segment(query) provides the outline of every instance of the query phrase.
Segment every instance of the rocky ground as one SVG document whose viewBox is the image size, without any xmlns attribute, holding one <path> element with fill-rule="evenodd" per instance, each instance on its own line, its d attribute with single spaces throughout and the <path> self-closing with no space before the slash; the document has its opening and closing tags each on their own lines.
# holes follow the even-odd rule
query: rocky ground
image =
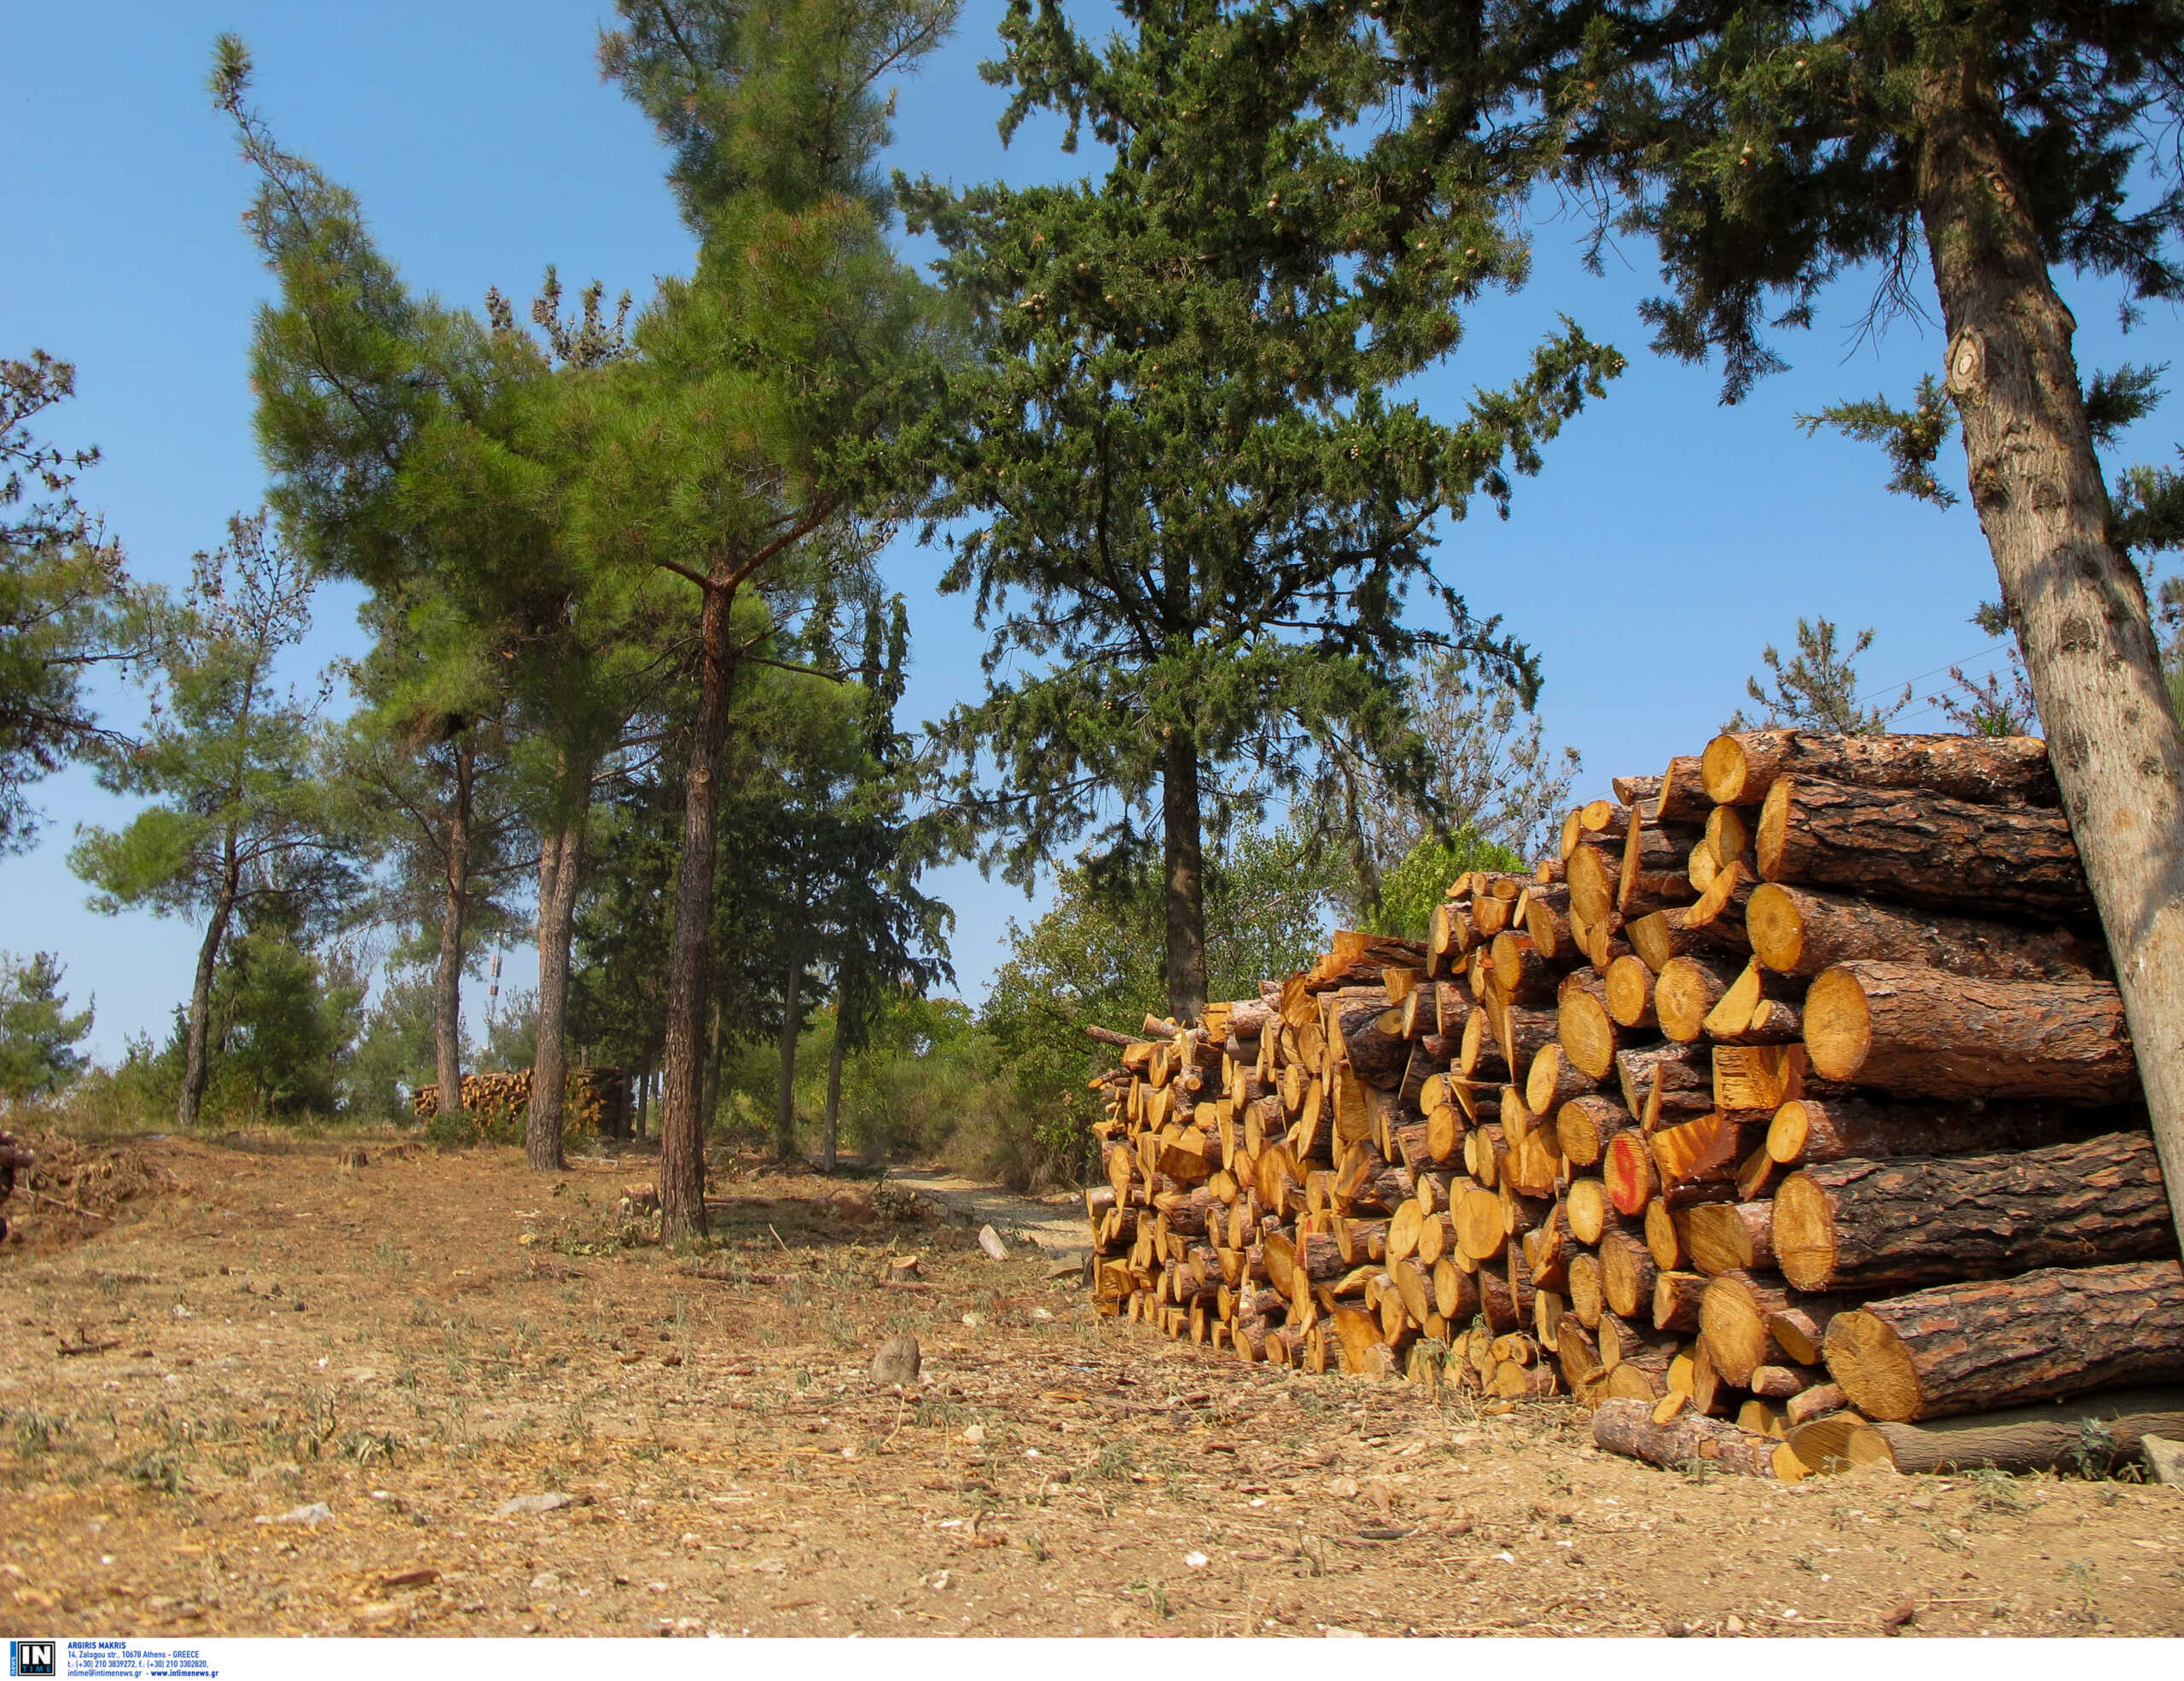
<svg viewBox="0 0 2184 1681">
<path fill-rule="evenodd" d="M 0 1259 L 0 1631 L 9 1633 L 865 1634 L 2023 1634 L 2184 1632 L 2184 1492 L 2057 1477 L 1917 1479 L 1872 1471 L 1786 1486 L 1662 1472 L 1596 1453 L 1576 1411 L 1555 1403 L 1496 1414 L 1397 1384 L 1267 1372 L 1101 1318 L 1049 1253 L 1001 1261 L 892 1188 L 723 1162 L 711 1245 L 680 1254 L 641 1241 L 615 1205 L 651 1166 L 635 1155 L 533 1177 L 512 1149 L 444 1156 L 364 1139 L 365 1166 L 342 1164 L 353 1142 L 154 1140 L 79 1152 L 64 1195 L 26 1207 Z M 922 1380 L 900 1393 L 869 1381 L 873 1350 L 896 1331 L 921 1340 Z M 921 1283 L 880 1283 L 897 1254 L 919 1255 Z"/>
</svg>

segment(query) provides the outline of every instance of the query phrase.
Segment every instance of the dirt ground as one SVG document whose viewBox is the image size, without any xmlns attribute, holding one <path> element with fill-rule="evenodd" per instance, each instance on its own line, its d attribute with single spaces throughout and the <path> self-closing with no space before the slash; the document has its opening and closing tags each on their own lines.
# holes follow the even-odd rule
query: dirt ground
<svg viewBox="0 0 2184 1681">
<path fill-rule="evenodd" d="M 1920 1479 L 1870 1471 L 1792 1486 L 1665 1473 L 1597 1453 L 1572 1409 L 1548 1404 L 1496 1416 L 1397 1383 L 1267 1372 L 1097 1317 L 1048 1257 L 992 1262 L 960 1230 L 917 1218 L 883 1189 L 730 1164 L 716 1180 L 715 1243 L 694 1256 L 617 1242 L 616 1196 L 652 1170 L 636 1155 L 535 1178 L 509 1149 L 443 1157 L 364 1140 L 369 1166 L 342 1167 L 336 1144 L 154 1140 L 129 1146 L 118 1223 L 38 1204 L 0 1252 L 0 1632 L 13 1634 L 2184 1634 L 2184 1491 L 2053 1477 Z M 922 1386 L 899 1395 L 868 1378 L 877 1342 L 899 1329 L 923 1344 Z M 924 1288 L 879 1284 L 889 1252 L 921 1255 Z M 502 1512 L 510 1498 L 549 1494 L 566 1504 Z"/>
</svg>

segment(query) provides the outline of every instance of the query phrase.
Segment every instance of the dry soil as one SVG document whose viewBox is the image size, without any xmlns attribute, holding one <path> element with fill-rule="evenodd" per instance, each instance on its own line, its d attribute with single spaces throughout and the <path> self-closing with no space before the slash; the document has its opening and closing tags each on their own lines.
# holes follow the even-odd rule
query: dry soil
<svg viewBox="0 0 2184 1681">
<path fill-rule="evenodd" d="M 2184 1491 L 2059 1477 L 1922 1479 L 1870 1471 L 1790 1486 L 1663 1472 L 1597 1453 L 1573 1409 L 1548 1403 L 1498 1415 L 1397 1383 L 1268 1372 L 1098 1317 L 1048 1256 L 993 1262 L 963 1233 L 867 1184 L 720 1163 L 711 1246 L 681 1255 L 646 1242 L 615 1205 L 651 1168 L 636 1155 L 534 1177 L 512 1149 L 444 1156 L 363 1140 L 367 1166 L 342 1166 L 340 1143 L 155 1139 L 80 1153 L 65 1197 L 32 1206 L 0 1252 L 0 1626 L 7 1633 L 864 1634 L 2016 1634 L 2184 1632 Z M 922 1384 L 905 1393 L 875 1388 L 865 1374 L 876 1344 L 896 1330 L 921 1341 Z M 920 1255 L 922 1287 L 882 1287 L 889 1253 Z M 566 1496 L 549 1510 L 504 1509 L 517 1496 Z"/>
</svg>

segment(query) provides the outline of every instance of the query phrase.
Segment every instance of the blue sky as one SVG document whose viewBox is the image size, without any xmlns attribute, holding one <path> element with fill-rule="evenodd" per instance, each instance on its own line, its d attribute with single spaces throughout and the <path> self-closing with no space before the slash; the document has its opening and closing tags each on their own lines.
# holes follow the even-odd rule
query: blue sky
<svg viewBox="0 0 2184 1681">
<path fill-rule="evenodd" d="M 104 451 L 82 489 L 126 545 L 137 576 L 173 582 L 261 492 L 244 364 L 252 314 L 267 284 L 235 223 L 249 184 L 202 88 L 213 36 L 233 29 L 256 54 L 258 102 L 282 138 L 359 191 L 379 240 L 415 285 L 473 306 L 490 284 L 526 297 L 549 261 L 572 288 L 594 276 L 644 300 L 656 276 L 688 270 L 691 247 L 661 181 L 661 155 L 647 125 L 595 73 L 591 44 L 611 9 L 593 0 L 319 0 L 315 5 L 120 0 L 102 8 L 17 8 L 10 19 L 0 193 L 11 260 L 0 271 L 0 354 L 43 348 L 78 365 L 79 397 L 49 428 L 55 441 Z M 1886 496 L 1877 451 L 1799 433 L 1793 416 L 1850 396 L 1904 395 L 1943 349 L 1933 324 L 1899 322 L 1877 346 L 1856 332 L 1871 288 L 1854 276 L 1831 293 L 1817 327 L 1786 344 L 1793 367 L 1734 410 L 1718 405 L 1718 374 L 1652 356 L 1635 307 L 1653 288 L 1650 249 L 1612 253 L 1604 278 L 1582 272 L 1574 223 L 1538 223 L 1533 284 L 1472 311 L 1455 355 L 1417 388 L 1430 409 L 1455 416 L 1473 388 L 1506 381 L 1563 313 L 1626 351 L 1631 370 L 1554 445 L 1505 523 L 1484 509 L 1445 530 L 1442 574 L 1542 653 L 1548 733 L 1583 753 L 1585 792 L 1699 747 L 1736 705 L 1764 642 L 1788 643 L 1800 613 L 1878 631 L 1861 670 L 1874 691 L 1919 677 L 1921 707 L 1946 666 L 1989 647 L 1966 617 L 1995 586 L 1975 517 Z M 187 987 L 195 931 L 178 922 L 92 915 L 64 859 L 75 825 L 121 820 L 128 810 L 73 771 L 41 786 L 45 840 L 29 855 L 0 859 L 0 947 L 59 951 L 74 997 L 97 996 L 94 1049 L 110 1056 L 131 1032 L 161 1032 Z M 960 183 L 1077 174 L 1051 125 L 1030 125 L 1004 152 L 994 131 L 1002 97 L 975 70 L 993 50 L 999 0 L 972 0 L 956 39 L 900 92 L 896 164 Z M 975 683 L 979 638 L 965 603 L 936 595 L 939 557 L 903 544 L 888 565 L 914 615 L 912 713 L 935 717 Z M 2166 307 L 2122 337 L 2112 288 L 2065 278 L 2083 368 L 2175 360 L 2184 331 Z M 956 962 L 967 995 L 981 995 L 1023 895 L 960 866 L 938 884 L 958 913 Z M 296 676 L 357 646 L 353 596 L 330 590 Z M 2176 433 L 2173 404 L 2135 428 L 2118 459 L 2167 459 Z M 1955 443 L 1943 458 L 1945 483 L 1962 476 Z M 134 718 L 132 698 L 115 696 L 114 721 Z"/>
</svg>

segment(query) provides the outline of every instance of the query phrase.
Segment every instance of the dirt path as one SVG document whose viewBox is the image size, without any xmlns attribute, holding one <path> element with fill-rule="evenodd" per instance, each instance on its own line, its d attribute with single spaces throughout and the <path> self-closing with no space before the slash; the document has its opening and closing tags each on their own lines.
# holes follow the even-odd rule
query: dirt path
<svg viewBox="0 0 2184 1681">
<path fill-rule="evenodd" d="M 933 1169 L 890 1167 L 885 1183 L 929 1201 L 950 1223 L 973 1230 L 990 1224 L 1006 1241 L 1031 1247 L 1054 1259 L 1081 1259 L 1090 1252 L 1082 1198 L 1074 1194 L 1037 1200 Z"/>
<path fill-rule="evenodd" d="M 1927 1480 L 1870 1473 L 1790 1486 L 1664 1474 L 1594 1453 L 1576 1413 L 1555 1405 L 1495 1416 L 1396 1384 L 1270 1374 L 1100 1320 L 1043 1253 L 995 1264 L 949 1224 L 893 1220 L 867 1188 L 742 1169 L 721 1178 L 716 1244 L 699 1258 L 617 1243 L 614 1197 L 640 1162 L 531 1177 L 513 1150 L 336 1166 L 333 1145 L 266 1155 L 170 1140 L 142 1146 L 183 1183 L 107 1233 L 50 1254 L 0 1248 L 0 1624 L 8 1633 L 1874 1633 L 1908 1604 L 1907 1633 L 2184 1633 L 2184 1502 L 2175 1491 L 2043 1478 Z M 874 1344 L 894 1329 L 920 1336 L 927 1361 L 921 1390 L 876 1392 L 864 1375 Z M 891 1291 L 875 1283 L 890 1249 L 923 1256 L 924 1288 Z M 515 1496 L 570 1496 L 545 1512 L 505 1509 Z"/>
</svg>

